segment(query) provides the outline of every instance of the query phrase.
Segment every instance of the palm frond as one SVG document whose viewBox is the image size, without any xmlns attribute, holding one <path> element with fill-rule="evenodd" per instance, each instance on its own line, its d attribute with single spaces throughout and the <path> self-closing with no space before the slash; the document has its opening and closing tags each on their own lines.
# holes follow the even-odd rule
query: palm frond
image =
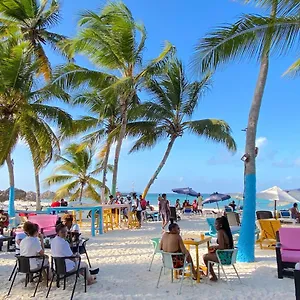
<svg viewBox="0 0 300 300">
<path fill-rule="evenodd" d="M 211 140 L 222 143 L 230 150 L 234 152 L 236 151 L 236 144 L 234 140 L 231 135 L 231 130 L 229 125 L 225 122 L 221 120 L 211 119 L 204 119 L 202 120 L 194 121 L 190 121 L 183 123 L 183 126 L 193 133 Z"/>
<path fill-rule="evenodd" d="M 285 54 L 299 44 L 300 30 L 299 24 L 300 20 L 299 16 L 293 16 L 272 18 L 255 15 L 243 15 L 236 23 L 218 28 L 200 41 L 196 48 L 196 54 L 193 63 L 201 72 L 214 69 L 219 65 L 227 62 L 233 59 L 241 59 L 260 58 L 266 50 L 274 54 L 280 55 Z M 270 51 L 268 47 L 264 47 L 264 45 L 270 45 Z"/>
</svg>

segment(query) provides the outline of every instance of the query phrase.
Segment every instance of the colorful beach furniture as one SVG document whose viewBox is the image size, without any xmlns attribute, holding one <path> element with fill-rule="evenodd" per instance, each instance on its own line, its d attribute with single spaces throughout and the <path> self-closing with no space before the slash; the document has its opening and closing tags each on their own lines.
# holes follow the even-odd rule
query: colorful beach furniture
<svg viewBox="0 0 300 300">
<path fill-rule="evenodd" d="M 281 224 L 279 220 L 271 219 L 261 219 L 257 220 L 257 225 L 260 231 L 259 238 L 256 243 L 259 243 L 261 249 L 275 249 L 276 241 L 276 232 L 281 228 Z"/>
<path fill-rule="evenodd" d="M 295 264 L 300 261 L 300 238 L 299 240 L 300 232 L 300 228 L 290 227 L 284 227 L 279 229 L 279 231 L 277 235 L 276 254 L 278 278 L 282 279 L 285 276 L 293 276 L 293 269 L 295 268 Z"/>
</svg>

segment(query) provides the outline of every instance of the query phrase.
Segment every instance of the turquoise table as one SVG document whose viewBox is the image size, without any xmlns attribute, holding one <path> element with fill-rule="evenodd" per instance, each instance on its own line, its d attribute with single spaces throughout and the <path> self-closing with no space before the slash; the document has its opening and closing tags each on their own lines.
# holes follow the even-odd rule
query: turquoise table
<svg viewBox="0 0 300 300">
<path fill-rule="evenodd" d="M 96 228 L 95 229 L 96 212 L 99 212 L 99 226 L 98 228 L 99 234 L 103 234 L 103 219 L 102 206 L 80 206 L 76 207 L 51 207 L 47 208 L 47 212 L 50 213 L 54 211 L 58 213 L 61 212 L 72 210 L 73 211 L 91 211 L 91 235 L 94 236 L 95 236 Z"/>
</svg>

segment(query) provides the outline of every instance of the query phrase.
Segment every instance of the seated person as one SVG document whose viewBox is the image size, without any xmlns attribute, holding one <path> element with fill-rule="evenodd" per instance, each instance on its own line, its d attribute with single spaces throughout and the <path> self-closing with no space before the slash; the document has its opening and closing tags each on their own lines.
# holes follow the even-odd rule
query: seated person
<svg viewBox="0 0 300 300">
<path fill-rule="evenodd" d="M 152 206 L 151 206 L 149 201 L 147 201 L 146 208 L 147 210 L 154 211 L 154 207 Z"/>
<path fill-rule="evenodd" d="M 198 204 L 197 200 L 194 200 L 192 205 L 193 211 L 194 213 L 198 213 Z"/>
<path fill-rule="evenodd" d="M 179 224 L 174 223 L 169 225 L 169 232 L 164 233 L 161 240 L 160 245 L 160 249 L 165 252 L 174 253 L 182 253 L 185 255 L 186 259 L 187 262 L 192 264 L 192 270 L 194 278 L 192 279 L 197 279 L 197 273 L 193 265 L 193 262 L 189 252 L 186 248 L 180 235 L 180 229 L 178 225 Z M 183 267 L 184 261 L 184 257 L 180 255 L 176 256 L 173 256 L 173 265 L 178 268 Z"/>
<path fill-rule="evenodd" d="M 207 268 L 208 266 L 208 261 L 213 261 L 218 262 L 218 259 L 216 254 L 216 250 L 233 249 L 234 245 L 233 244 L 233 240 L 232 235 L 228 221 L 226 217 L 222 216 L 222 217 L 216 219 L 215 224 L 215 225 L 217 232 L 217 245 L 209 247 L 209 253 L 205 254 L 203 257 L 204 262 L 206 266 Z M 213 281 L 217 281 L 218 279 L 215 273 L 214 272 L 212 265 L 209 266 L 211 266 L 209 271 L 212 276 L 211 276 L 210 280 Z"/>
<path fill-rule="evenodd" d="M 60 224 L 56 226 L 56 231 L 57 235 L 51 242 L 51 253 L 52 257 L 67 257 L 71 256 L 75 258 L 70 259 L 66 259 L 65 264 L 66 262 L 66 271 L 68 272 L 76 270 L 78 266 L 79 261 L 78 260 L 78 255 L 73 255 L 73 253 L 71 250 L 69 243 L 65 240 L 67 236 L 68 231 L 67 227 L 63 224 Z M 96 282 L 95 278 L 91 273 L 89 270 L 88 265 L 84 262 L 80 261 L 80 268 L 85 268 L 87 273 L 87 279 L 88 285 L 90 285 Z M 98 273 L 99 269 L 97 269 L 93 271 L 94 274 Z"/>
<path fill-rule="evenodd" d="M 27 257 L 32 256 L 44 256 L 44 246 L 43 235 L 38 232 L 39 228 L 37 224 L 32 223 L 28 221 L 24 223 L 23 229 L 27 236 L 20 242 L 20 255 L 23 256 Z M 42 258 L 31 258 L 30 261 L 30 270 L 40 269 L 42 264 Z M 50 265 L 49 264 L 49 262 L 48 257 L 45 257 L 44 262 L 44 266 Z"/>
<path fill-rule="evenodd" d="M 236 210 L 236 206 L 237 206 L 235 203 L 235 201 L 233 201 L 227 206 L 230 206 L 234 212 Z"/>
<path fill-rule="evenodd" d="M 291 215 L 292 219 L 296 219 L 298 223 L 300 219 L 300 214 L 298 208 L 298 204 L 296 203 L 294 203 L 292 208 L 290 209 L 291 213 Z"/>
<path fill-rule="evenodd" d="M 61 223 L 65 225 L 67 227 L 68 231 L 67 236 L 67 240 L 70 244 L 71 248 L 74 253 L 76 252 L 80 252 L 78 246 L 79 248 L 82 244 L 82 240 L 80 237 L 80 229 L 78 224 L 73 224 L 73 216 L 70 214 L 64 214 L 61 218 Z"/>
</svg>

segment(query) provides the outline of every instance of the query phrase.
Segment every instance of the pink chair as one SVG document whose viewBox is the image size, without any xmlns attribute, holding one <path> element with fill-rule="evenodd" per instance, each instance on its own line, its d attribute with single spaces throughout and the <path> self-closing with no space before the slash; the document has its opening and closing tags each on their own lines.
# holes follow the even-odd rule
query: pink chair
<svg viewBox="0 0 300 300">
<path fill-rule="evenodd" d="M 57 215 L 53 215 L 42 214 L 38 215 L 28 216 L 28 221 L 32 222 L 33 223 L 38 224 L 41 232 L 45 237 L 54 237 L 56 234 L 55 227 L 58 219 Z"/>
<path fill-rule="evenodd" d="M 282 279 L 285 276 L 293 276 L 293 272 L 287 269 L 294 269 L 297 262 L 300 262 L 300 238 L 299 240 L 300 232 L 300 228 L 282 227 L 277 234 L 277 240 L 278 242 L 276 246 L 276 254 L 278 274 L 278 278 Z"/>
</svg>

